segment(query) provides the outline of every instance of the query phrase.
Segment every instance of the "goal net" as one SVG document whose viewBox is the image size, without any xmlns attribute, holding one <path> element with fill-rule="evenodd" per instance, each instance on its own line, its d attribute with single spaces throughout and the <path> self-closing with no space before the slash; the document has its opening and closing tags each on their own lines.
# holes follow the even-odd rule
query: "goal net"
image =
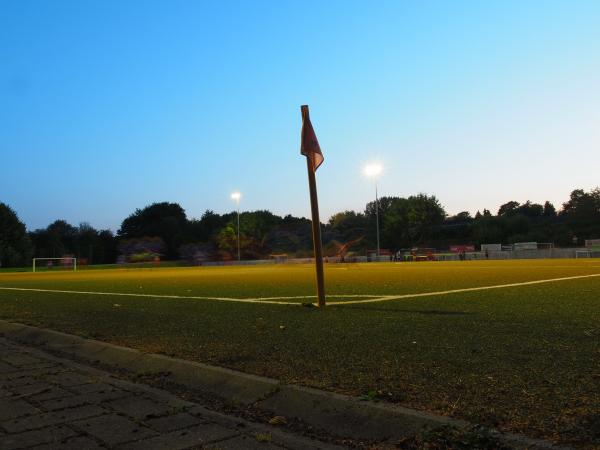
<svg viewBox="0 0 600 450">
<path fill-rule="evenodd" d="M 68 270 L 77 271 L 77 258 L 73 257 L 60 257 L 58 258 L 33 258 L 32 267 L 33 272 L 41 271 L 62 270 Z"/>
<path fill-rule="evenodd" d="M 575 253 L 575 257 L 578 258 L 600 258 L 600 248 L 596 249 L 591 248 L 591 249 L 580 250 L 576 250 Z"/>
</svg>

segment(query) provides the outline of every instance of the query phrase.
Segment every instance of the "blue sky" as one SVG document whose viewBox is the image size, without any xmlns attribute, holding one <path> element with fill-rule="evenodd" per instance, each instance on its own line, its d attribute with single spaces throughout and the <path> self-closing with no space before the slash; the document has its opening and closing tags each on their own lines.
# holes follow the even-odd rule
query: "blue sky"
<svg viewBox="0 0 600 450">
<path fill-rule="evenodd" d="M 373 186 L 360 172 L 366 162 L 378 159 L 386 168 L 379 181 L 379 194 L 404 196 L 421 192 L 437 195 L 449 214 L 496 207 L 508 200 L 563 203 L 573 188 L 591 189 L 600 183 L 597 173 L 600 166 L 600 2 L 594 1 L 337 2 L 65 1 L 0 1 L 0 200 L 12 206 L 29 228 L 43 227 L 57 218 L 115 229 L 135 209 L 156 201 L 180 202 L 190 217 L 199 217 L 206 208 L 222 213 L 234 209 L 228 194 L 237 189 L 243 193 L 242 209 L 269 209 L 276 213 L 310 216 L 305 162 L 299 154 L 300 104 L 308 103 L 325 158 L 318 175 L 322 220 L 342 209 L 362 210 L 373 197 Z"/>
</svg>

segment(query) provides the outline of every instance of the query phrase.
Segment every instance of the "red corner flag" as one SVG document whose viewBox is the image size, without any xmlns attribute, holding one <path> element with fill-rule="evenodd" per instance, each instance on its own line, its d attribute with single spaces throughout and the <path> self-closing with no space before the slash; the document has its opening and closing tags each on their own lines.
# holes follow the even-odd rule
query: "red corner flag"
<svg viewBox="0 0 600 450">
<path fill-rule="evenodd" d="M 313 172 L 315 172 L 324 160 L 314 129 L 310 120 L 308 106 L 306 105 L 301 105 L 302 120 L 301 143 L 301 154 L 305 156 L 310 160 Z"/>
<path fill-rule="evenodd" d="M 317 139 L 309 117 L 308 105 L 301 105 L 302 120 L 301 143 L 301 154 L 306 156 L 311 208 L 313 240 L 314 248 L 317 286 L 318 306 L 325 307 L 325 294 L 322 245 L 316 182 L 316 176 L 315 172 L 322 163 L 324 159 Z"/>
</svg>

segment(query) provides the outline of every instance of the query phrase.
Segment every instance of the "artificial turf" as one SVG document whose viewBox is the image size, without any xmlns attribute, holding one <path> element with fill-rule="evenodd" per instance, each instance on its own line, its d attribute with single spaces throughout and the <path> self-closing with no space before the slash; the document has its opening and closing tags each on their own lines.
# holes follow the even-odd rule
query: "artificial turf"
<svg viewBox="0 0 600 450">
<path fill-rule="evenodd" d="M 600 441 L 600 277 L 551 283 L 375 303 L 332 306 L 321 310 L 290 305 L 226 303 L 210 300 L 84 295 L 0 290 L 0 318 L 37 325 L 151 351 L 206 362 L 305 385 L 394 402 L 534 436 L 543 437 L 591 448 Z M 288 266 L 115 270 L 45 273 L 0 273 L 0 287 L 7 287 L 206 296 L 252 297 L 310 295 L 313 291 L 313 269 L 309 266 Z M 599 260 L 531 260 L 505 261 L 330 265 L 326 273 L 328 292 L 338 294 L 390 295 L 492 285 L 600 273 Z"/>
</svg>

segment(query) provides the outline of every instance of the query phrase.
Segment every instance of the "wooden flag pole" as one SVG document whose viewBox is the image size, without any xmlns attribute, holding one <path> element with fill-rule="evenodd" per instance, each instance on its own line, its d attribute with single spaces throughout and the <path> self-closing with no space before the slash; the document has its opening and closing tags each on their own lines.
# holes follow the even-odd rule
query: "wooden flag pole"
<svg viewBox="0 0 600 450">
<path fill-rule="evenodd" d="M 301 154 L 306 156 L 312 217 L 312 227 L 316 272 L 318 303 L 318 307 L 325 307 L 325 301 L 323 258 L 321 233 L 315 172 L 323 161 L 323 156 L 316 136 L 309 117 L 308 105 L 301 105 L 302 122 L 301 145 Z"/>
<path fill-rule="evenodd" d="M 323 261 L 322 243 L 318 204 L 318 200 L 315 173 L 312 164 L 311 159 L 307 157 L 308 178 L 310 195 L 312 219 L 312 228 L 315 258 L 316 270 L 318 305 L 320 307 L 324 307 L 326 303 L 325 298 Z"/>
</svg>

